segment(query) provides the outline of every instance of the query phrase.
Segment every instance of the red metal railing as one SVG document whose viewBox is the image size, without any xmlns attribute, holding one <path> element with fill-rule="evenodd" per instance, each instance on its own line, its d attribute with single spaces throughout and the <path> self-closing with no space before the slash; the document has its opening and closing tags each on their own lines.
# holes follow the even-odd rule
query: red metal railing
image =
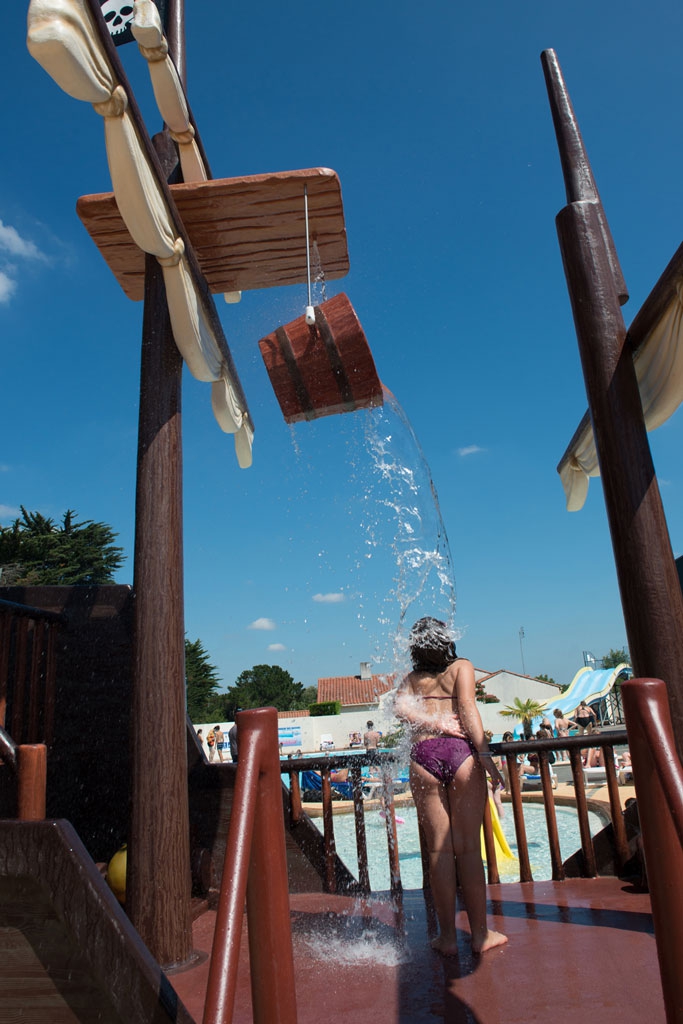
<svg viewBox="0 0 683 1024">
<path fill-rule="evenodd" d="M 559 738 L 493 744 L 492 749 L 506 758 L 510 797 L 515 828 L 521 881 L 533 881 L 530 862 L 523 809 L 522 789 L 518 771 L 517 755 L 531 752 L 538 753 L 553 880 L 560 881 L 565 877 L 558 832 L 548 753 L 564 750 L 569 752 L 582 853 L 582 875 L 593 878 L 597 873 L 595 853 L 590 830 L 581 751 L 587 748 L 601 748 L 604 754 L 604 765 L 614 837 L 615 860 L 618 868 L 623 867 L 631 857 L 627 839 L 614 760 L 614 745 L 628 743 L 627 733 L 622 730 L 616 732 Z M 500 881 L 498 870 L 490 816 L 487 812 L 484 821 L 488 877 L 490 884 Z"/>
<path fill-rule="evenodd" d="M 206 997 L 203 1024 L 229 1024 L 233 1015 L 245 899 L 247 910 L 253 1014 L 255 1024 L 296 1024 L 297 1018 L 281 781 L 278 748 L 278 718 L 274 707 L 241 712 L 237 715 L 239 756 Z"/>
<path fill-rule="evenodd" d="M 52 740 L 55 696 L 55 647 L 59 627 L 65 620 L 63 615 L 0 599 L 0 727 L 6 728 L 17 743 L 32 743 L 44 742 L 49 746 Z"/>
<path fill-rule="evenodd" d="M 622 694 L 632 759 L 641 830 L 667 1020 L 671 1024 L 683 1020 L 683 973 L 680 962 L 683 945 L 683 780 L 683 769 L 677 754 L 670 713 L 666 685 L 661 680 L 640 678 L 622 684 Z"/>
<path fill-rule="evenodd" d="M 331 770 L 341 768 L 348 768 L 348 780 L 352 786 L 358 866 L 358 891 L 365 896 L 371 893 L 365 823 L 365 800 L 362 787 L 370 780 L 362 778 L 362 768 L 371 765 L 380 767 L 381 786 L 378 787 L 385 819 L 390 876 L 390 891 L 397 896 L 402 890 L 392 772 L 395 766 L 394 755 L 373 753 L 369 754 L 324 755 L 319 758 L 291 759 L 281 765 L 281 771 L 289 773 L 291 817 L 292 823 L 297 823 L 303 813 L 299 775 L 300 770 L 319 771 L 322 781 L 322 810 L 324 861 L 325 865 L 323 883 L 326 892 L 337 892 L 336 859 L 336 848 L 334 835 L 333 794 L 334 784 L 331 780 Z"/>
<path fill-rule="evenodd" d="M 581 847 L 580 871 L 584 877 L 596 877 L 597 871 L 594 841 L 591 835 L 581 752 L 587 748 L 600 748 L 603 752 L 613 834 L 613 855 L 618 870 L 631 859 L 614 760 L 614 746 L 628 743 L 627 731 L 619 730 L 601 734 L 494 744 L 492 749 L 507 759 L 510 798 L 516 835 L 520 881 L 532 881 L 533 877 L 529 854 L 523 807 L 524 799 L 518 772 L 517 756 L 532 751 L 539 755 L 542 791 L 553 880 L 564 880 L 563 858 L 576 851 L 561 851 L 548 755 L 550 751 L 569 751 Z M 399 864 L 399 853 L 392 787 L 393 754 L 329 754 L 316 758 L 289 760 L 280 768 L 289 773 L 291 820 L 295 824 L 303 813 L 299 776 L 299 770 L 317 770 L 322 775 L 323 843 L 325 863 L 323 883 L 326 892 L 336 892 L 338 883 L 335 871 L 336 848 L 335 843 L 331 770 L 347 767 L 353 792 L 358 868 L 357 890 L 364 896 L 371 892 L 369 876 L 362 787 L 361 769 L 365 764 L 381 765 L 386 815 L 387 837 L 392 893 L 399 894 L 402 888 Z M 483 821 L 488 880 L 492 885 L 500 881 L 491 815 L 487 804 Z M 423 886 L 429 888 L 428 859 L 423 856 Z"/>
<path fill-rule="evenodd" d="M 45 819 L 46 797 L 47 749 L 44 744 L 29 744 L 17 745 L 7 733 L 0 726 L 0 763 L 4 763 L 12 773 L 16 789 L 16 815 L 19 820 L 28 821 Z"/>
</svg>

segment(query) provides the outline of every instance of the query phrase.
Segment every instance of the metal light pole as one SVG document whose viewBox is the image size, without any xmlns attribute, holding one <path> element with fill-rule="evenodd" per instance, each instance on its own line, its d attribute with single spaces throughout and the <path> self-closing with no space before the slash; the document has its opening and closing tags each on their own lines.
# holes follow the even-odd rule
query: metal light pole
<svg viewBox="0 0 683 1024">
<path fill-rule="evenodd" d="M 525 634 L 523 625 L 519 630 L 519 637 L 520 647 L 522 666 L 522 674 L 526 675 L 524 659 L 523 646 L 523 641 Z"/>
</svg>

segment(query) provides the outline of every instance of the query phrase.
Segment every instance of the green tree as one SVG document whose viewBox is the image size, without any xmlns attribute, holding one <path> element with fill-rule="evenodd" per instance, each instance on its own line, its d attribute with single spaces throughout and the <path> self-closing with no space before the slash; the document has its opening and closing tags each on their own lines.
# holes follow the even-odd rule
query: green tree
<svg viewBox="0 0 683 1024">
<path fill-rule="evenodd" d="M 630 656 L 627 650 L 623 648 L 618 650 L 610 649 L 609 653 L 602 658 L 602 667 L 606 669 L 609 668 L 615 668 L 622 663 L 630 665 Z"/>
<path fill-rule="evenodd" d="M 555 685 L 555 680 L 547 674 L 539 674 L 535 677 L 538 679 Z"/>
<path fill-rule="evenodd" d="M 506 706 L 498 712 L 503 717 L 513 719 L 522 723 L 525 739 L 530 739 L 532 735 L 532 723 L 533 719 L 544 713 L 548 701 L 538 701 L 530 698 L 524 701 L 519 698 L 515 698 L 512 705 Z"/>
<path fill-rule="evenodd" d="M 3 584 L 34 585 L 54 585 L 99 584 L 111 582 L 125 559 L 122 548 L 115 546 L 113 542 L 117 534 L 105 523 L 89 521 L 78 523 L 74 510 L 67 510 L 60 524 L 38 512 L 29 512 L 21 505 L 21 515 L 8 527 L 0 527 L 0 579 Z"/>
<path fill-rule="evenodd" d="M 234 719 L 234 714 L 238 708 L 244 709 L 271 706 L 281 711 L 296 710 L 306 706 L 303 699 L 304 689 L 303 684 L 294 682 L 290 673 L 278 666 L 264 665 L 257 665 L 250 669 L 242 672 L 233 686 L 228 688 L 226 707 L 229 712 L 226 716 L 228 720 Z"/>
<path fill-rule="evenodd" d="M 300 707 L 297 709 L 305 710 L 312 704 L 316 703 L 318 699 L 318 690 L 317 685 L 314 686 L 304 687 L 302 693 Z"/>
<path fill-rule="evenodd" d="M 185 638 L 185 665 L 187 710 L 192 722 L 206 722 L 211 717 L 214 703 L 213 698 L 218 696 L 217 692 L 220 681 L 217 668 L 209 661 L 209 656 L 200 640 L 191 641 Z"/>
</svg>

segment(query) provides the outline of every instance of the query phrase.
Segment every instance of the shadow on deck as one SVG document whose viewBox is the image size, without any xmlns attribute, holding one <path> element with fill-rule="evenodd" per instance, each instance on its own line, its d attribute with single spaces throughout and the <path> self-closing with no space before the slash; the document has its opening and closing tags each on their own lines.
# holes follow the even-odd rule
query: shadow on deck
<svg viewBox="0 0 683 1024">
<path fill-rule="evenodd" d="M 460 957 L 443 958 L 429 950 L 429 937 L 435 933 L 422 891 L 407 891 L 395 910 L 386 894 L 368 900 L 316 894 L 290 896 L 299 1024 L 371 1021 L 375 1024 L 466 1024 L 508 1022 L 512 1024 L 545 1024 L 552 1018 L 567 1024 L 584 1024 L 588 1018 L 604 1021 L 664 1023 L 665 1017 L 648 895 L 613 877 L 488 886 L 488 897 L 493 926 L 509 935 L 509 945 L 478 958 L 471 955 L 464 909 L 458 911 Z M 169 979 L 196 1021 L 201 1020 L 208 969 L 206 961 L 193 968 Z M 245 918 L 234 1024 L 252 1024 Z M 216 915 L 208 911 L 194 922 L 194 940 L 197 951 L 210 951 Z"/>
</svg>

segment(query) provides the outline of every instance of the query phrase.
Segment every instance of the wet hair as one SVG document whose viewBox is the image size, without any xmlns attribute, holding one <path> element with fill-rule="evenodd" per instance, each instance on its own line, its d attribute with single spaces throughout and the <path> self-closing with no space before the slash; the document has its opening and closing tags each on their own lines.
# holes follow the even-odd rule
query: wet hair
<svg viewBox="0 0 683 1024">
<path fill-rule="evenodd" d="M 507 731 L 503 733 L 502 740 L 504 742 L 514 742 L 514 735 L 511 731 Z"/>
<path fill-rule="evenodd" d="M 456 660 L 456 649 L 452 634 L 445 623 L 432 617 L 424 617 L 417 621 L 412 628 L 409 638 L 409 648 L 414 669 L 438 672 L 443 670 Z"/>
<path fill-rule="evenodd" d="M 369 730 L 370 729 L 374 727 L 374 725 L 373 721 L 367 721 L 366 726 Z"/>
<path fill-rule="evenodd" d="M 556 708 L 557 709 L 554 709 L 553 713 L 555 717 L 564 717 L 563 713 L 560 709 Z"/>
</svg>

